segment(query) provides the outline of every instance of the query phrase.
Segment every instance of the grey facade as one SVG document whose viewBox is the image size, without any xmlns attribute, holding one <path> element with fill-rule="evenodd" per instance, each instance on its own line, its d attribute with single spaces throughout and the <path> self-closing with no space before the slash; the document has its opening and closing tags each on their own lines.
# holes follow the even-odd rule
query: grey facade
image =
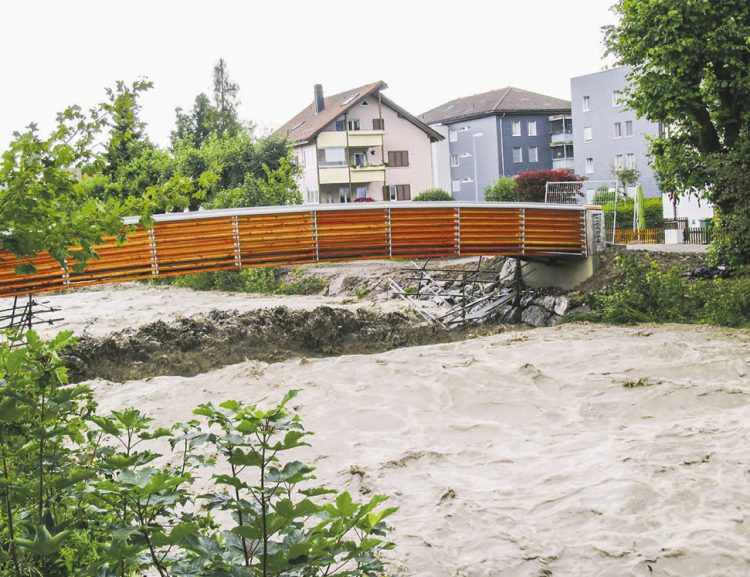
<svg viewBox="0 0 750 577">
<path fill-rule="evenodd" d="M 570 102 L 517 89 L 513 87 L 454 100 L 421 115 L 421 119 L 446 136 L 445 140 L 433 146 L 433 164 L 443 168 L 436 171 L 436 185 L 452 193 L 455 199 L 463 201 L 484 200 L 484 190 L 496 182 L 500 176 L 514 176 L 525 171 L 567 167 L 572 168 L 572 139 L 553 150 L 562 151 L 564 158 L 553 160 L 552 132 L 553 126 L 550 118 L 566 117 L 570 123 Z"/>
<path fill-rule="evenodd" d="M 620 104 L 618 94 L 626 87 L 628 67 L 621 67 L 571 79 L 572 114 L 573 120 L 573 141 L 575 149 L 575 170 L 577 174 L 585 176 L 591 181 L 613 180 L 612 171 L 616 166 L 634 167 L 641 172 L 640 180 L 645 196 L 655 197 L 661 194 L 653 171 L 647 157 L 648 144 L 647 137 L 659 135 L 659 126 L 637 116 L 635 112 Z"/>
</svg>

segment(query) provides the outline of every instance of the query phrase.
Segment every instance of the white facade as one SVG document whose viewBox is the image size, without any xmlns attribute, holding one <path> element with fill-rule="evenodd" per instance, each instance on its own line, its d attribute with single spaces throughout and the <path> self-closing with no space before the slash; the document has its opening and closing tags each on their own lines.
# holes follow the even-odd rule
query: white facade
<svg viewBox="0 0 750 577">
<path fill-rule="evenodd" d="M 663 206 L 663 215 L 665 219 L 681 219 L 686 218 L 688 222 L 688 226 L 692 228 L 700 226 L 700 220 L 713 218 L 713 207 L 710 202 L 704 199 L 699 199 L 694 196 L 685 196 L 671 201 L 669 195 L 665 194 L 662 196 Z"/>
<path fill-rule="evenodd" d="M 426 189 L 433 187 L 433 163 L 430 137 L 420 128 L 383 102 L 376 92 L 359 100 L 316 135 L 313 141 L 295 146 L 295 154 L 302 170 L 298 177 L 298 183 L 305 203 L 336 203 L 370 199 L 376 201 L 409 200 Z"/>
</svg>

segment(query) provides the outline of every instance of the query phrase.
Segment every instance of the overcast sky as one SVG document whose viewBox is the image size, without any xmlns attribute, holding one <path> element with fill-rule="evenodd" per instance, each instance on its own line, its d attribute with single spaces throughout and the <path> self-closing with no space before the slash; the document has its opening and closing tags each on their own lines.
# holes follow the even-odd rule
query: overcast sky
<svg viewBox="0 0 750 577">
<path fill-rule="evenodd" d="M 381 79 L 389 85 L 386 95 L 416 115 L 448 100 L 510 85 L 568 99 L 570 78 L 604 69 L 601 27 L 615 20 L 608 8 L 614 0 L 463 0 L 459 1 L 389 0 L 362 3 L 346 0 L 231 1 L 227 0 L 120 0 L 4 0 L 1 5 L 0 60 L 4 79 L 0 96 L 0 149 L 8 145 L 12 132 L 35 120 L 46 131 L 52 124 L 55 113 L 73 102 L 88 107 L 103 99 L 103 87 L 147 76 L 156 85 L 143 99 L 143 116 L 153 141 L 166 146 L 174 122 L 174 107 L 190 108 L 197 93 L 210 90 L 212 67 L 220 57 L 227 61 L 230 77 L 240 85 L 240 117 L 266 129 L 276 128 L 312 101 L 313 85 L 321 82 L 327 95 Z"/>
</svg>

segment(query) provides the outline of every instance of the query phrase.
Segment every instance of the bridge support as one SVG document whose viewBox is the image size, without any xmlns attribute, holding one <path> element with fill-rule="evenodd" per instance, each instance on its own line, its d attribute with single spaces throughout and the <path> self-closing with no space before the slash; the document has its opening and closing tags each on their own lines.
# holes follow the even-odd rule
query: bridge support
<svg viewBox="0 0 750 577">
<path fill-rule="evenodd" d="M 535 288 L 555 287 L 564 290 L 571 290 L 592 276 L 599 266 L 599 255 L 592 255 L 584 259 L 563 260 L 552 263 L 532 262 L 522 263 L 522 280 L 528 286 Z"/>
</svg>

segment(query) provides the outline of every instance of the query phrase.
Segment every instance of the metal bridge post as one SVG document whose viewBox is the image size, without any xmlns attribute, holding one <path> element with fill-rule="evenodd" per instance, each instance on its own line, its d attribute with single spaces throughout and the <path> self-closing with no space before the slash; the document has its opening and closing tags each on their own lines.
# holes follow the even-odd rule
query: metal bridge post
<svg viewBox="0 0 750 577">
<path fill-rule="evenodd" d="M 317 213 L 316 209 L 311 211 L 313 223 L 313 237 L 315 260 L 316 262 L 320 262 L 319 255 L 319 241 L 318 236 Z"/>
<path fill-rule="evenodd" d="M 392 238 L 391 215 L 391 209 L 389 206 L 386 210 L 386 233 L 388 245 L 388 255 L 389 259 L 392 258 Z"/>
<path fill-rule="evenodd" d="M 155 231 L 153 227 L 148 229 L 149 239 L 149 244 L 151 256 L 151 260 L 152 276 L 159 276 L 158 262 L 157 249 Z"/>
<path fill-rule="evenodd" d="M 454 220 L 456 229 L 455 236 L 456 252 L 459 257 L 461 256 L 461 209 L 456 207 L 455 212 L 455 218 Z"/>
<path fill-rule="evenodd" d="M 241 252 L 240 233 L 239 228 L 239 221 L 237 216 L 232 216 L 231 223 L 232 221 L 232 234 L 234 246 L 234 250 L 235 254 L 234 257 L 235 263 L 238 269 L 241 269 L 242 265 Z"/>
</svg>

